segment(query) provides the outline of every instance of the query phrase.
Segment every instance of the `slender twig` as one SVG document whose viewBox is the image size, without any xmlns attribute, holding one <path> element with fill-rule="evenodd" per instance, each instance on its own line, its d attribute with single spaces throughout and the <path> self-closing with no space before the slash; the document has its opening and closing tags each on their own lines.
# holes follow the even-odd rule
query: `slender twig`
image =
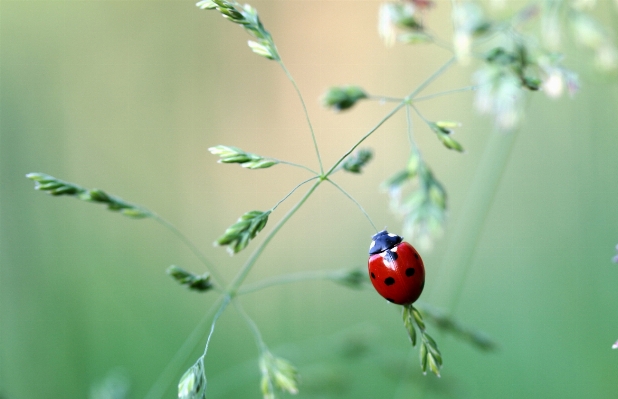
<svg viewBox="0 0 618 399">
<path fill-rule="evenodd" d="M 222 302 L 217 312 L 213 318 L 209 334 L 207 338 L 207 339 L 202 357 L 203 358 L 206 356 L 211 339 L 214 332 L 215 326 L 217 321 L 231 300 L 231 297 L 228 295 L 224 295 Z"/>
<path fill-rule="evenodd" d="M 257 260 L 268 244 L 276 234 L 283 226 L 305 202 L 320 184 L 324 180 L 320 179 L 315 183 L 294 207 L 289 210 L 286 214 L 274 227 L 254 251 L 242 267 L 232 282 L 228 287 L 226 291 L 229 296 L 234 297 L 238 289 L 246 277 Z"/>
<path fill-rule="evenodd" d="M 456 60 L 457 59 L 453 56 L 444 64 L 415 89 L 410 95 L 405 98 L 414 100 L 413 99 L 432 82 L 438 77 L 446 71 L 449 67 L 453 65 Z"/>
<path fill-rule="evenodd" d="M 284 197 L 274 205 L 271 209 L 271 211 L 273 211 L 283 202 L 290 196 L 299 188 L 303 185 L 311 181 L 319 178 L 319 176 L 314 176 L 300 183 L 296 186 Z"/>
<path fill-rule="evenodd" d="M 247 323 L 254 336 L 254 338 L 259 349 L 260 357 L 264 352 L 268 350 L 260 331 L 255 322 L 250 318 L 241 305 L 238 300 L 234 300 L 233 303 L 234 307 Z"/>
<path fill-rule="evenodd" d="M 426 119 L 418 109 L 416 106 L 412 105 L 411 106 L 411 107 L 415 112 L 426 124 L 430 125 L 432 123 L 427 119 Z"/>
<path fill-rule="evenodd" d="M 468 91 L 475 91 L 478 87 L 478 85 L 472 85 L 474 86 L 469 86 L 457 89 L 449 90 L 415 98 L 414 100 L 415 104 L 417 102 L 424 101 L 451 94 Z"/>
<path fill-rule="evenodd" d="M 368 95 L 367 99 L 370 100 L 382 102 L 401 102 L 405 100 L 402 98 L 391 97 L 385 96 L 372 95 Z"/>
<path fill-rule="evenodd" d="M 428 34 L 431 39 L 433 44 L 437 45 L 438 47 L 448 51 L 453 55 L 454 51 L 452 43 L 439 37 L 433 30 L 425 28 L 425 32 Z"/>
<path fill-rule="evenodd" d="M 297 164 L 292 162 L 284 161 L 279 159 L 273 158 L 269 158 L 279 163 L 304 169 L 312 173 L 317 176 L 319 175 L 319 173 L 310 168 L 300 164 Z"/>
<path fill-rule="evenodd" d="M 384 117 L 356 143 L 342 156 L 338 159 L 325 175 L 327 177 L 333 173 L 336 169 L 339 164 L 348 156 L 365 140 L 370 136 L 383 124 L 389 119 L 405 105 L 405 102 L 402 102 L 394 108 Z"/>
<path fill-rule="evenodd" d="M 179 348 L 155 381 L 155 382 L 145 396 L 144 399 L 154 399 L 161 398 L 164 392 L 172 381 L 174 380 L 173 376 L 177 373 L 179 368 L 194 351 L 199 343 L 199 338 L 203 336 L 203 331 L 206 323 L 215 312 L 220 301 L 224 297 L 220 297 L 218 301 L 213 304 L 190 334 Z"/>
<path fill-rule="evenodd" d="M 399 104 L 383 118 L 341 157 L 340 157 L 324 176 L 328 177 L 346 157 L 350 155 L 360 144 L 370 136 L 384 123 L 397 112 L 407 103 L 412 100 L 434 80 L 447 70 L 455 61 L 455 57 L 451 57 L 450 59 L 431 75 L 413 91 Z"/>
<path fill-rule="evenodd" d="M 205 256 L 193 242 L 177 228 L 171 223 L 157 214 L 151 211 L 152 219 L 156 221 L 167 229 L 183 242 L 194 254 L 208 270 L 210 272 L 215 284 L 222 287 L 224 282 L 220 275 L 214 266 Z"/>
<path fill-rule="evenodd" d="M 306 271 L 276 276 L 269 278 L 250 284 L 245 285 L 238 290 L 237 295 L 243 295 L 261 290 L 269 287 L 291 283 L 318 280 L 329 280 L 341 275 L 341 271 L 323 270 L 313 270 L 311 271 Z"/>
<path fill-rule="evenodd" d="M 355 204 L 367 219 L 372 226 L 377 233 L 379 231 L 378 230 L 368 214 L 362 206 L 356 199 L 340 186 L 333 181 L 329 179 L 327 179 L 330 183 L 338 189 Z"/>
<path fill-rule="evenodd" d="M 214 317 L 204 350 L 204 357 L 207 352 L 216 322 L 229 303 L 239 293 L 239 288 L 264 250 L 275 235 L 306 201 L 322 182 L 329 179 L 328 177 L 346 157 L 350 155 L 357 147 L 391 117 L 446 70 L 455 60 L 454 56 L 443 65 L 421 84 L 408 96 L 404 99 L 383 118 L 334 164 L 328 172 L 324 173 L 321 159 L 315 136 L 303 98 L 297 85 L 284 64 L 280 62 L 281 66 L 293 85 L 299 96 L 311 133 L 320 168 L 321 176 L 316 176 L 301 183 L 272 208 L 273 209 L 290 196 L 296 189 L 309 181 L 319 178 L 295 206 L 291 208 L 275 226 L 254 251 L 225 291 L 221 305 Z M 190 240 L 171 224 L 157 215 L 153 215 L 154 219 L 160 222 L 187 244 L 196 255 L 209 269 L 214 275 L 213 268 L 210 263 Z M 291 281 L 302 276 L 293 276 L 260 283 L 260 287 L 256 285 L 244 289 L 241 293 L 248 293 L 272 285 L 282 283 L 284 279 Z M 375 226 L 358 202 L 340 187 L 331 181 L 331 183 L 341 190 L 347 196 L 356 203 L 366 216 L 376 231 Z M 263 344 L 259 331 L 251 319 L 246 317 L 259 342 Z M 326 274 L 320 272 L 312 275 L 304 274 L 302 280 L 324 278 Z M 293 166 L 301 167 L 314 173 L 311 169 L 295 164 L 284 162 Z"/>
<path fill-rule="evenodd" d="M 415 142 L 413 136 L 413 128 L 411 115 L 410 108 L 412 107 L 408 104 L 406 108 L 406 116 L 407 128 L 408 138 L 412 151 L 419 153 Z"/>
<path fill-rule="evenodd" d="M 314 131 L 303 97 L 297 84 L 283 62 L 284 61 L 279 60 L 278 62 L 281 67 L 288 78 L 292 84 L 299 98 L 304 112 L 308 126 L 310 130 L 316 154 L 318 159 L 320 170 L 320 174 L 324 173 L 322 161 Z"/>
</svg>

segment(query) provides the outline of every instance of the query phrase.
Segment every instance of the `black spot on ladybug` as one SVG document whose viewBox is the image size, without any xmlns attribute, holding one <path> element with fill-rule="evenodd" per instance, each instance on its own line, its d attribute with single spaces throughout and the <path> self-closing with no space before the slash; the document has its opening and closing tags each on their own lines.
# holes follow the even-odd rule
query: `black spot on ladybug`
<svg viewBox="0 0 618 399">
<path fill-rule="evenodd" d="M 394 303 L 394 300 L 390 298 L 385 298 L 386 300 L 392 303 Z"/>
<path fill-rule="evenodd" d="M 371 276 L 372 277 L 370 278 L 375 279 L 375 275 L 372 271 Z"/>
<path fill-rule="evenodd" d="M 407 268 L 405 271 L 406 276 L 408 276 L 409 277 L 414 275 L 415 271 L 415 269 L 413 268 Z"/>
<path fill-rule="evenodd" d="M 415 252 L 414 255 L 415 259 L 419 259 L 419 257 L 418 253 Z"/>
<path fill-rule="evenodd" d="M 389 277 L 384 280 L 384 283 L 389 286 L 394 284 L 395 283 L 395 279 L 391 277 Z"/>
</svg>

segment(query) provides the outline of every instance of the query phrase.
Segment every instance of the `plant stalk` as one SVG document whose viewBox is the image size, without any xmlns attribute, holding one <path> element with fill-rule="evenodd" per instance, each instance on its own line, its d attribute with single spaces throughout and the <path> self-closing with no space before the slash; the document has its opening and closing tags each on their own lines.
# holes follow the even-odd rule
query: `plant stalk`
<svg viewBox="0 0 618 399">
<path fill-rule="evenodd" d="M 319 179 L 307 192 L 295 206 L 289 210 L 286 214 L 275 226 L 254 251 L 250 257 L 243 266 L 237 275 L 225 291 L 231 298 L 235 297 L 240 286 L 261 254 L 272 239 L 283 226 L 306 201 L 320 184 L 322 183 L 323 179 Z"/>
</svg>

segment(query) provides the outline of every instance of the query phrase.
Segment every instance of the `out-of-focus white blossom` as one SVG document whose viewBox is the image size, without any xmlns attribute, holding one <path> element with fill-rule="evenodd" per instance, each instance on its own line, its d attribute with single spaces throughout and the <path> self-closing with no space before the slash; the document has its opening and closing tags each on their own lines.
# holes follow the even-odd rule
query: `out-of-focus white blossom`
<svg viewBox="0 0 618 399">
<path fill-rule="evenodd" d="M 422 11 L 431 7 L 434 3 L 424 0 L 416 2 L 415 1 L 407 2 L 394 2 L 384 3 L 380 6 L 379 13 L 378 29 L 379 35 L 384 41 L 387 46 L 393 46 L 399 37 L 398 32 L 402 30 L 410 34 L 410 32 L 423 34 Z M 417 41 L 413 40 L 403 40 L 409 43 L 428 41 L 426 40 Z M 423 35 L 427 38 L 430 38 L 427 34 Z M 403 36 L 409 38 L 410 36 Z"/>
<path fill-rule="evenodd" d="M 492 65 L 488 65 L 477 71 L 473 78 L 478 86 L 475 101 L 475 105 L 479 112 L 483 114 L 493 114 L 496 125 L 499 129 L 508 131 L 514 129 L 517 125 L 522 115 L 522 108 L 523 92 L 521 86 L 521 80 L 513 73 L 507 69 Z"/>
<path fill-rule="evenodd" d="M 566 89 L 568 93 L 572 98 L 579 90 L 580 86 L 578 76 L 576 73 L 562 66 L 563 56 L 556 53 L 544 53 L 542 52 L 535 57 L 534 62 L 537 65 L 542 78 L 541 88 L 546 95 L 551 98 L 560 98 Z"/>
<path fill-rule="evenodd" d="M 455 29 L 453 36 L 453 41 L 455 53 L 458 59 L 461 64 L 468 64 L 471 56 L 471 48 L 474 37 L 488 28 L 488 24 L 484 16 L 483 10 L 478 4 L 471 2 L 455 3 L 452 16 Z"/>
<path fill-rule="evenodd" d="M 547 96 L 553 98 L 558 98 L 562 96 L 565 88 L 570 96 L 573 97 L 579 90 L 580 86 L 578 77 L 576 73 L 561 66 L 557 65 L 557 62 L 551 63 L 547 63 L 543 62 L 539 62 L 539 65 L 544 74 L 544 78 L 541 87 Z"/>
<path fill-rule="evenodd" d="M 556 98 L 560 97 L 563 93 L 565 84 L 562 73 L 558 69 L 552 70 L 544 81 L 542 85 L 543 90 L 549 97 Z"/>
<path fill-rule="evenodd" d="M 387 46 L 392 46 L 396 43 L 397 33 L 396 27 L 394 21 L 394 13 L 393 4 L 389 3 L 383 3 L 380 7 L 379 12 L 378 31 L 380 36 Z"/>
</svg>

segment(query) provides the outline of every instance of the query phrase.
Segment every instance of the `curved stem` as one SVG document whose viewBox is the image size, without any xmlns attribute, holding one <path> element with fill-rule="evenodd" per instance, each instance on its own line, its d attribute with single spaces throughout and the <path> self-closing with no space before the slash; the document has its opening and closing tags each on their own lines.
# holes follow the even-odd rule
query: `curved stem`
<svg viewBox="0 0 618 399">
<path fill-rule="evenodd" d="M 215 327 L 217 321 L 230 302 L 231 301 L 231 297 L 229 295 L 225 295 L 221 304 L 217 312 L 213 318 L 210 331 L 205 345 L 204 351 L 201 357 L 203 358 L 206 356 L 207 352 Z"/>
<path fill-rule="evenodd" d="M 449 90 L 428 95 L 420 97 L 414 99 L 414 102 L 417 102 L 429 100 L 435 98 L 442 96 L 461 92 L 470 91 L 474 91 L 480 86 L 476 85 L 472 85 L 474 86 L 469 86 L 457 89 Z"/>
<path fill-rule="evenodd" d="M 338 159 L 332 167 L 326 172 L 324 176 L 327 177 L 334 172 L 339 164 L 348 156 L 365 140 L 372 134 L 393 115 L 398 111 L 406 104 L 403 100 L 402 102 L 395 107 L 384 117 L 368 132 L 356 143 L 342 156 Z"/>
<path fill-rule="evenodd" d="M 427 119 L 426 119 L 418 109 L 416 106 L 412 105 L 411 106 L 411 107 L 415 112 L 426 124 L 430 125 L 432 123 Z"/>
<path fill-rule="evenodd" d="M 280 275 L 262 280 L 255 283 L 246 285 L 238 290 L 237 295 L 243 295 L 259 291 L 269 287 L 291 283 L 318 280 L 329 280 L 340 275 L 341 271 L 321 270 L 315 271 L 307 271 L 289 274 Z"/>
<path fill-rule="evenodd" d="M 432 43 L 441 48 L 453 54 L 455 53 L 452 43 L 444 39 L 443 39 L 436 34 L 435 31 L 429 29 L 425 29 L 426 32 L 432 40 Z"/>
<path fill-rule="evenodd" d="M 273 158 L 269 158 L 279 163 L 304 169 L 312 173 L 317 176 L 319 175 L 319 173 L 310 168 L 300 164 L 297 164 L 292 162 L 284 161 L 279 159 Z"/>
<path fill-rule="evenodd" d="M 414 152 L 418 154 L 418 150 L 415 142 L 413 136 L 413 128 L 411 114 L 410 110 L 411 106 L 409 104 L 406 108 L 406 119 L 407 127 L 408 139 L 411 147 Z"/>
<path fill-rule="evenodd" d="M 315 176 L 315 177 L 310 178 L 300 183 L 295 187 L 283 198 L 275 204 L 276 205 L 271 208 L 271 211 L 273 211 L 283 202 L 290 196 L 300 187 L 308 182 L 319 178 L 319 176 Z"/>
<path fill-rule="evenodd" d="M 275 226 L 255 250 L 243 266 L 226 291 L 230 297 L 234 297 L 238 289 L 263 251 L 270 241 L 283 226 L 304 203 L 321 183 L 323 180 L 319 179 L 309 190 L 293 208 L 289 210 L 286 214 Z"/>
<path fill-rule="evenodd" d="M 203 335 L 203 330 L 207 322 L 217 309 L 218 301 L 211 306 L 211 307 L 190 334 L 168 363 L 145 396 L 144 399 L 154 399 L 163 397 L 163 394 L 179 369 L 189 356 L 196 348 L 199 342 L 199 338 Z"/>
<path fill-rule="evenodd" d="M 303 110 L 305 114 L 306 120 L 310 130 L 316 154 L 318 159 L 320 170 L 320 174 L 323 174 L 323 166 L 315 135 L 311 121 L 302 95 L 295 81 L 283 62 L 279 58 L 278 62 L 281 67 L 288 78 L 292 84 L 300 100 Z"/>
<path fill-rule="evenodd" d="M 233 305 L 240 315 L 244 318 L 246 322 L 249 326 L 253 334 L 261 356 L 264 352 L 268 351 L 267 347 L 263 339 L 260 331 L 256 324 L 248 315 L 244 310 L 240 303 L 236 300 L 234 300 Z"/>
<path fill-rule="evenodd" d="M 329 182 L 338 189 L 355 204 L 367 219 L 377 233 L 379 231 L 373 222 L 368 214 L 359 202 L 354 198 L 345 190 L 340 186 L 333 181 L 329 179 L 326 180 Z"/>
<path fill-rule="evenodd" d="M 171 223 L 157 214 L 151 211 L 152 218 L 163 226 L 179 238 L 194 254 L 208 270 L 211 274 L 216 284 L 222 286 L 223 282 L 222 278 L 213 265 L 197 247 L 193 242 Z"/>
<path fill-rule="evenodd" d="M 372 95 L 368 95 L 368 100 L 378 101 L 383 102 L 401 102 L 405 100 L 402 98 L 397 98 L 385 96 Z"/>
<path fill-rule="evenodd" d="M 413 91 L 400 103 L 383 118 L 368 132 L 341 157 L 334 164 L 324 175 L 326 178 L 335 171 L 338 165 L 348 156 L 365 140 L 370 136 L 393 115 L 401 109 L 404 105 L 408 103 L 438 77 L 446 71 L 451 66 L 452 66 L 456 59 L 455 57 L 451 57 L 450 59 L 431 75 Z"/>
<path fill-rule="evenodd" d="M 444 64 L 415 89 L 406 99 L 413 99 L 432 82 L 438 77 L 446 71 L 456 61 L 456 57 L 453 56 Z"/>
</svg>

